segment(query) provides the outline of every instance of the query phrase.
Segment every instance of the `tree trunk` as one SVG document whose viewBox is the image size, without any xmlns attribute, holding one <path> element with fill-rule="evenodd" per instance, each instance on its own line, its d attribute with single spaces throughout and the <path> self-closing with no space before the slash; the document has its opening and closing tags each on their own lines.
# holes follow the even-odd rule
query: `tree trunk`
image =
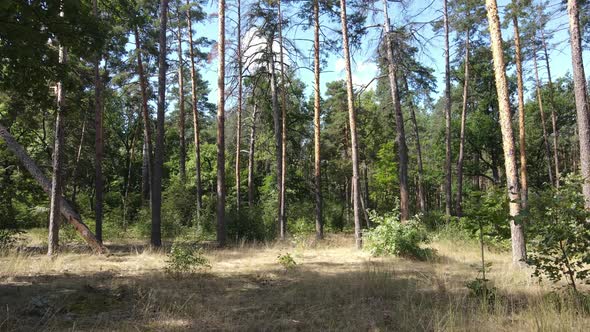
<svg viewBox="0 0 590 332">
<path fill-rule="evenodd" d="M 551 73 L 549 57 L 544 31 L 541 30 L 542 43 L 546 66 L 548 78 L 549 90 L 549 99 L 551 107 L 551 115 L 553 134 L 553 154 L 555 173 L 555 185 L 558 189 L 560 185 L 560 174 L 558 152 L 558 142 L 559 134 L 557 128 L 557 122 L 556 107 L 554 99 L 554 91 Z"/>
<path fill-rule="evenodd" d="M 177 32 L 178 54 L 178 74 L 179 96 L 179 120 L 178 124 L 180 145 L 179 148 L 179 170 L 181 181 L 184 184 L 186 177 L 186 151 L 185 128 L 185 120 L 186 116 L 185 114 L 184 83 L 183 67 L 184 67 L 182 48 L 181 22 L 182 22 L 179 9 L 177 12 L 178 22 Z"/>
<path fill-rule="evenodd" d="M 423 166 L 422 153 L 420 139 L 419 130 L 415 113 L 415 107 L 412 100 L 410 100 L 410 116 L 416 140 L 416 149 L 418 168 L 418 181 L 417 185 L 418 189 L 418 205 L 421 213 L 426 213 L 426 200 L 424 186 L 424 173 Z M 405 86 L 406 89 L 409 93 L 409 86 L 407 81 L 407 77 L 404 78 Z"/>
<path fill-rule="evenodd" d="M 186 0 L 187 8 L 187 19 L 189 42 L 190 59 L 191 69 L 191 90 L 193 121 L 194 140 L 195 152 L 196 175 L 197 205 L 197 215 L 200 216 L 200 211 L 202 207 L 202 191 L 201 174 L 200 141 L 199 118 L 197 106 L 197 79 L 195 70 L 194 51 L 192 29 L 192 24 L 190 0 Z"/>
<path fill-rule="evenodd" d="M 503 145 L 507 186 L 509 201 L 511 234 L 512 246 L 512 259 L 514 264 L 520 264 L 526 260 L 526 250 L 524 234 L 524 225 L 516 220 L 520 213 L 520 203 L 518 205 L 519 187 L 513 133 L 511 121 L 507 79 L 506 77 L 502 46 L 502 38 L 496 0 L 486 0 L 486 5 L 494 64 L 494 68 L 499 106 L 500 124 L 501 128 Z"/>
<path fill-rule="evenodd" d="M 580 149 L 579 154 L 580 154 L 581 174 L 584 179 L 583 190 L 585 201 L 585 207 L 590 210 L 590 124 L 588 98 L 585 73 L 583 63 L 579 17 L 579 3 L 575 0 L 568 0 L 568 9 L 570 33 L 570 41 L 572 53 L 572 59 L 574 82 L 574 88 Z"/>
<path fill-rule="evenodd" d="M 240 155 L 242 128 L 242 112 L 243 80 L 243 73 L 242 52 L 241 37 L 242 39 L 241 28 L 241 1 L 237 0 L 237 49 L 238 71 L 238 93 L 237 116 L 236 141 L 235 171 L 236 201 L 236 209 L 239 218 L 240 210 L 240 198 L 241 194 L 240 187 L 241 180 L 240 165 L 241 160 Z"/>
<path fill-rule="evenodd" d="M 76 157 L 76 161 L 72 175 L 73 187 L 71 200 L 73 205 L 76 206 L 77 189 L 78 187 L 76 179 L 78 171 L 78 166 L 80 162 L 81 156 L 84 140 L 86 128 L 86 119 L 84 119 L 81 131 L 80 142 L 78 146 Z"/>
<path fill-rule="evenodd" d="M 469 76 L 470 65 L 469 63 L 470 59 L 469 55 L 470 49 L 470 31 L 468 27 L 466 34 L 465 51 L 464 76 L 462 110 L 461 114 L 460 137 L 460 141 L 457 165 L 457 177 L 456 210 L 456 214 L 458 217 L 462 217 L 463 177 L 464 145 L 465 145 L 465 131 L 469 89 L 468 91 L 470 77 Z"/>
<path fill-rule="evenodd" d="M 554 184 L 554 180 L 553 175 L 551 164 L 551 155 L 550 148 L 546 126 L 545 116 L 541 92 L 541 85 L 539 77 L 536 53 L 536 47 L 534 42 L 533 44 L 533 59 L 535 75 L 536 87 L 537 98 L 539 106 L 539 110 L 541 118 L 541 122 L 546 156 L 548 164 L 548 170 L 549 180 L 552 185 Z"/>
<path fill-rule="evenodd" d="M 387 1 L 383 0 L 384 12 L 384 24 L 386 43 L 386 53 L 388 64 L 388 75 L 389 79 L 391 96 L 393 101 L 397 132 L 396 139 L 398 145 L 399 165 L 400 207 L 400 221 L 405 222 L 409 217 L 409 204 L 408 181 L 408 158 L 407 149 L 404 126 L 404 122 L 397 82 L 396 66 L 393 54 L 393 46 L 391 42 L 390 30 L 390 26 L 387 7 Z"/>
<path fill-rule="evenodd" d="M 520 182 L 521 186 L 520 190 L 521 206 L 525 210 L 527 206 L 528 196 L 527 169 L 526 146 L 525 119 L 524 96 L 523 69 L 519 29 L 518 22 L 518 18 L 515 13 L 512 17 L 514 32 L 514 38 L 516 58 L 516 70 L 517 78 L 518 100 L 519 124 L 519 138 L 520 160 Z M 517 4 L 513 1 L 515 5 Z"/>
<path fill-rule="evenodd" d="M 218 54 L 219 58 L 218 69 L 218 83 L 217 81 L 218 95 L 217 124 L 217 216 L 217 241 L 219 246 L 224 246 L 226 242 L 225 207 L 225 136 L 224 128 L 225 118 L 225 26 L 225 0 L 220 0 L 218 4 L 218 30 L 219 36 L 218 45 Z"/>
<path fill-rule="evenodd" d="M 143 170 L 142 175 L 144 176 L 144 199 L 148 197 L 151 206 L 152 198 L 151 192 L 153 187 L 152 179 L 153 179 L 152 139 L 151 126 L 151 117 L 149 113 L 147 87 L 147 81 L 144 72 L 142 57 L 142 50 L 138 27 L 136 26 L 134 31 L 137 56 L 138 71 L 140 87 L 142 99 L 142 114 L 144 127 L 144 150 L 143 154 L 144 158 Z M 150 197 L 145 196 L 146 192 Z"/>
<path fill-rule="evenodd" d="M 278 97 L 276 77 L 276 72 L 274 64 L 274 55 L 272 47 L 274 40 L 270 39 L 267 43 L 267 50 L 269 58 L 270 84 L 273 115 L 273 119 L 275 139 L 276 166 L 277 186 L 278 197 L 277 200 L 277 219 L 279 230 L 279 237 L 283 236 L 282 231 L 281 212 L 282 192 L 281 188 L 282 178 L 282 145 L 281 122 L 281 114 L 278 102 Z"/>
<path fill-rule="evenodd" d="M 279 47 L 281 78 L 281 107 L 282 111 L 281 124 L 281 142 L 282 146 L 281 151 L 281 163 L 282 171 L 281 169 L 280 198 L 280 214 L 279 212 L 281 239 L 285 238 L 287 229 L 286 210 L 286 169 L 287 165 L 286 156 L 286 145 L 287 141 L 286 136 L 286 87 L 285 83 L 286 79 L 284 65 L 284 57 L 282 31 L 282 23 L 281 0 L 278 0 L 278 17 L 279 15 L 278 30 Z"/>
<path fill-rule="evenodd" d="M 358 192 L 359 184 L 359 171 L 358 148 L 356 124 L 356 113 L 354 107 L 354 96 L 352 80 L 352 74 L 350 56 L 348 35 L 348 31 L 346 11 L 346 0 L 340 0 L 341 14 L 341 23 L 343 43 L 343 55 L 345 62 L 347 93 L 347 100 L 349 115 L 349 122 L 351 139 L 352 175 L 352 195 L 356 246 L 358 249 L 362 249 L 362 234 L 360 220 L 360 205 Z"/>
<path fill-rule="evenodd" d="M 149 153 L 146 140 L 144 135 L 144 139 L 142 145 L 142 201 L 150 201 L 150 183 L 149 160 Z"/>
<path fill-rule="evenodd" d="M 256 122 L 259 111 L 258 110 L 258 104 L 254 101 L 254 107 L 252 117 L 252 125 L 250 135 L 250 142 L 248 158 L 248 203 L 250 208 L 254 208 L 254 157 L 255 149 L 256 127 Z"/>
<path fill-rule="evenodd" d="M 5 127 L 0 124 L 0 135 L 5 141 L 7 146 L 16 156 L 46 193 L 50 195 L 52 194 L 52 182 L 47 178 L 28 154 L 24 148 L 19 144 Z M 59 203 L 61 214 L 69 223 L 73 225 L 76 230 L 80 235 L 96 253 L 107 253 L 108 251 L 96 238 L 87 226 L 83 222 L 80 216 L 62 196 L 58 196 L 60 203 Z"/>
<path fill-rule="evenodd" d="M 104 187 L 104 182 L 102 168 L 102 163 L 104 150 L 103 133 L 102 104 L 102 84 L 99 69 L 101 58 L 100 54 L 97 52 L 94 62 L 94 82 L 95 94 L 94 98 L 95 114 L 95 190 L 96 194 L 95 205 L 95 235 L 99 242 L 102 242 L 103 201 Z M 98 18 L 98 11 L 97 0 L 93 0 L 93 15 Z"/>
<path fill-rule="evenodd" d="M 318 239 L 323 239 L 324 236 L 323 231 L 322 204 L 321 177 L 321 141 L 320 104 L 321 100 L 320 87 L 320 44 L 319 31 L 320 27 L 319 16 L 319 0 L 314 0 L 313 3 L 314 27 L 314 170 L 315 200 L 316 206 L 315 215 L 316 237 Z"/>
<path fill-rule="evenodd" d="M 167 66 L 166 62 L 167 48 L 166 39 L 168 4 L 168 0 L 161 0 L 160 5 L 160 21 L 159 44 L 158 71 L 158 91 L 156 144 L 154 152 L 153 181 L 152 179 L 152 214 L 151 245 L 157 247 L 161 247 L 161 216 L 162 194 L 163 160 L 164 154 L 164 140 L 165 130 L 164 125 L 165 121 L 166 95 L 166 72 Z"/>
<path fill-rule="evenodd" d="M 447 0 L 443 0 L 443 5 L 444 26 L 445 34 L 445 141 L 446 145 L 445 160 L 445 212 L 448 219 L 451 216 L 452 192 L 451 146 L 451 94 L 450 71 L 450 57 L 449 34 L 449 28 L 447 4 Z"/>
</svg>

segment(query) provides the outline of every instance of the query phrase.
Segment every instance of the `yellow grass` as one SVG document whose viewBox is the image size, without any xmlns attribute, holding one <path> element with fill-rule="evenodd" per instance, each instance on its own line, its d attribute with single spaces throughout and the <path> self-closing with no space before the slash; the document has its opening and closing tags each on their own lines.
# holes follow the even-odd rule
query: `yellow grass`
<svg viewBox="0 0 590 332">
<path fill-rule="evenodd" d="M 476 278 L 477 270 L 471 265 L 479 263 L 479 252 L 477 246 L 439 240 L 431 245 L 439 252 L 433 261 L 419 262 L 397 258 L 373 258 L 365 252 L 355 250 L 353 239 L 340 235 L 332 235 L 324 242 L 317 244 L 278 243 L 259 245 L 242 245 L 222 250 L 208 249 L 204 252 L 212 267 L 202 273 L 175 278 L 165 272 L 166 256 L 163 252 L 145 250 L 138 242 L 112 248 L 114 253 L 108 257 L 66 252 L 53 259 L 39 253 L 12 253 L 0 258 L 0 330 L 36 331 L 41 330 L 112 330 L 135 331 L 241 330 L 400 331 L 588 331 L 590 317 L 564 301 L 551 301 L 546 295 L 550 290 L 550 285 L 540 285 L 530 277 L 530 270 L 513 268 L 507 253 L 486 252 L 487 258 L 493 265 L 489 277 L 498 289 L 498 295 L 493 302 L 487 303 L 469 295 L 465 282 Z M 296 269 L 286 271 L 277 261 L 277 255 L 290 253 L 297 263 Z"/>
</svg>

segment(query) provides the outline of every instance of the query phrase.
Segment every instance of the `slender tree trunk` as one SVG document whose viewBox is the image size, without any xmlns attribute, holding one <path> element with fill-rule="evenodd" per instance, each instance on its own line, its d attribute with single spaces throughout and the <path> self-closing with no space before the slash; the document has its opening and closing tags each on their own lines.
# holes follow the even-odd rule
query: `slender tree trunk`
<svg viewBox="0 0 590 332">
<path fill-rule="evenodd" d="M 192 28 L 192 24 L 190 0 L 186 0 L 187 8 L 187 19 L 189 42 L 190 59 L 191 69 L 190 73 L 191 75 L 191 90 L 193 123 L 195 154 L 196 174 L 197 204 L 197 215 L 200 216 L 200 211 L 202 207 L 202 193 L 201 170 L 200 145 L 200 141 L 199 118 L 197 106 L 197 78 L 195 69 L 194 52 Z"/>
<path fill-rule="evenodd" d="M 558 189 L 560 185 L 560 174 L 558 152 L 558 143 L 559 135 L 557 127 L 557 122 L 556 107 L 554 99 L 554 91 L 551 73 L 549 57 L 544 31 L 541 30 L 542 43 L 543 51 L 545 56 L 545 60 L 548 78 L 549 90 L 549 98 L 551 109 L 551 117 L 553 133 L 553 154 L 555 173 L 555 185 Z"/>
<path fill-rule="evenodd" d="M 258 104 L 254 101 L 254 107 L 252 117 L 252 125 L 250 135 L 250 142 L 248 160 L 248 203 L 250 208 L 254 208 L 254 157 L 255 149 L 256 129 L 256 125 L 257 117 L 259 112 L 258 108 Z"/>
<path fill-rule="evenodd" d="M 418 181 L 417 185 L 418 189 L 418 205 L 420 212 L 425 213 L 427 209 L 426 206 L 426 201 L 424 185 L 424 173 L 422 156 L 422 152 L 420 140 L 419 130 L 416 117 L 415 110 L 415 106 L 412 100 L 410 100 L 410 119 L 411 119 L 415 137 L 416 139 L 416 149 L 418 168 Z M 407 77 L 404 78 L 405 86 L 406 89 L 409 93 L 409 86 L 407 81 Z"/>
<path fill-rule="evenodd" d="M 354 96 L 352 80 L 352 74 L 350 56 L 348 35 L 348 31 L 346 11 L 346 0 L 340 0 L 341 14 L 341 23 L 343 43 L 343 54 L 345 61 L 346 76 L 347 96 L 347 100 L 349 115 L 349 122 L 351 139 L 352 175 L 352 196 L 355 232 L 356 248 L 361 249 L 362 247 L 362 233 L 360 221 L 360 205 L 358 192 L 359 174 L 358 146 L 356 124 L 356 113 L 354 107 Z"/>
<path fill-rule="evenodd" d="M 462 217 L 463 179 L 463 166 L 464 156 L 465 134 L 466 119 L 469 93 L 469 84 L 470 76 L 469 78 L 470 63 L 469 65 L 470 57 L 469 53 L 470 51 L 470 31 L 468 27 L 466 32 L 465 53 L 464 75 L 463 94 L 460 131 L 460 141 L 457 165 L 457 173 L 456 214 L 458 217 Z"/>
<path fill-rule="evenodd" d="M 451 146 L 451 94 L 450 71 L 450 57 L 449 34 L 449 28 L 447 4 L 447 0 L 443 0 L 444 27 L 445 33 L 445 141 L 446 145 L 445 162 L 445 211 L 447 218 L 451 216 L 452 194 L 452 189 Z"/>
<path fill-rule="evenodd" d="M 150 205 L 151 207 L 152 197 L 151 193 L 153 185 L 152 181 L 153 177 L 152 139 L 151 126 L 151 117 L 149 113 L 147 87 L 147 81 L 144 72 L 142 57 L 142 50 L 138 27 L 136 26 L 134 31 L 137 56 L 138 71 L 140 87 L 142 99 L 142 111 L 144 135 L 144 150 L 143 154 L 144 158 L 144 169 L 148 172 L 141 172 L 144 177 L 144 199 L 147 198 L 150 200 Z M 146 192 L 149 197 L 145 196 Z M 149 185 L 146 188 L 145 184 Z"/>
<path fill-rule="evenodd" d="M 219 0 L 218 7 L 218 30 L 219 36 L 218 45 L 218 54 L 219 58 L 218 69 L 218 83 L 217 81 L 218 95 L 217 124 L 217 216 L 217 241 L 219 246 L 224 246 L 226 242 L 225 207 L 225 197 L 226 193 L 225 188 L 225 113 L 225 0 Z"/>
<path fill-rule="evenodd" d="M 270 85 L 271 89 L 271 97 L 272 105 L 275 140 L 276 165 L 277 187 L 278 196 L 277 201 L 277 219 L 279 230 L 279 236 L 282 236 L 281 210 L 282 194 L 281 186 L 282 180 L 282 145 L 281 122 L 281 114 L 278 101 L 277 83 L 276 76 L 276 72 L 274 64 L 274 53 L 272 47 L 274 40 L 270 39 L 267 43 L 267 50 L 269 58 Z"/>
<path fill-rule="evenodd" d="M 520 160 L 520 182 L 521 186 L 520 191 L 521 207 L 525 210 L 527 206 L 528 196 L 527 169 L 526 144 L 525 121 L 524 94 L 523 72 L 522 59 L 520 36 L 517 16 L 513 14 L 512 18 L 514 30 L 514 38 L 516 58 L 516 71 L 517 77 L 518 99 L 519 125 L 519 138 Z M 516 5 L 516 0 L 512 3 Z"/>
<path fill-rule="evenodd" d="M 280 59 L 281 81 L 281 107 L 282 111 L 281 124 L 281 142 L 282 146 L 281 151 L 281 163 L 282 171 L 281 169 L 280 200 L 280 214 L 279 212 L 281 239 L 285 238 L 287 229 L 286 210 L 286 169 L 287 165 L 286 156 L 286 145 L 287 141 L 286 136 L 286 83 L 285 85 L 286 78 L 284 64 L 284 57 L 282 31 L 282 21 L 281 0 L 278 0 L 278 12 L 279 20 L 278 25 L 279 53 Z"/>
<path fill-rule="evenodd" d="M 585 73 L 582 54 L 580 24 L 579 19 L 579 3 L 575 0 L 568 0 L 568 9 L 570 33 L 570 40 L 572 55 L 572 59 L 574 82 L 574 89 L 576 106 L 579 141 L 580 147 L 579 151 L 582 177 L 584 178 L 583 191 L 585 202 L 585 207 L 590 210 L 590 124 L 588 98 Z"/>
<path fill-rule="evenodd" d="M 166 62 L 167 48 L 166 39 L 168 4 L 168 0 L 161 0 L 160 5 L 160 21 L 159 44 L 158 73 L 158 91 L 157 114 L 157 121 L 156 144 L 154 152 L 154 161 L 152 187 L 152 214 L 151 245 L 155 247 L 161 246 L 161 216 L 162 194 L 163 161 L 164 153 L 164 140 L 165 130 L 164 125 L 165 121 L 166 95 L 166 72 L 167 66 Z"/>
<path fill-rule="evenodd" d="M 399 167 L 400 205 L 400 221 L 405 222 L 409 217 L 409 203 L 408 180 L 408 158 L 403 116 L 399 94 L 395 61 L 393 54 L 393 46 L 391 42 L 390 30 L 390 26 L 387 7 L 387 1 L 383 0 L 384 14 L 384 24 L 386 43 L 386 53 L 388 64 L 388 75 L 389 79 L 391 96 L 393 101 L 397 132 L 396 139 L 398 145 Z"/>
<path fill-rule="evenodd" d="M 545 115 L 543 105 L 541 90 L 541 85 L 539 77 L 536 53 L 536 47 L 534 42 L 533 44 L 533 59 L 535 75 L 536 87 L 537 98 L 539 106 L 539 110 L 541 118 L 541 122 L 546 156 L 548 165 L 547 164 L 548 170 L 549 180 L 552 185 L 554 184 L 554 179 L 551 164 L 551 157 L 550 146 L 547 133 L 546 126 Z"/>
<path fill-rule="evenodd" d="M 6 143 L 6 145 L 16 156 L 37 182 L 48 195 L 52 195 L 52 181 L 50 181 L 27 153 L 23 146 L 19 144 L 5 127 L 0 124 L 0 137 L 2 137 Z M 66 221 L 73 225 L 76 230 L 80 235 L 96 253 L 107 253 L 108 251 L 96 238 L 89 228 L 83 222 L 80 216 L 66 200 L 61 196 L 59 196 L 59 205 L 62 216 L 66 219 Z"/>
<path fill-rule="evenodd" d="M 144 135 L 144 139 L 142 143 L 142 199 L 144 202 L 150 200 L 150 179 L 148 155 L 149 153 L 146 140 Z"/>
<path fill-rule="evenodd" d="M 102 162 L 104 150 L 103 133 L 102 104 L 102 85 L 99 68 L 101 57 L 99 53 L 97 53 L 94 60 L 94 82 L 95 94 L 94 98 L 95 114 L 95 190 L 96 194 L 95 205 L 95 234 L 99 242 L 102 242 L 103 202 L 104 182 L 102 168 Z M 98 9 L 97 0 L 93 0 L 93 15 L 98 18 Z"/>
<path fill-rule="evenodd" d="M 320 44 L 319 31 L 320 27 L 319 16 L 319 0 L 314 0 L 313 3 L 314 27 L 314 171 L 315 199 L 316 207 L 315 214 L 316 236 L 317 239 L 323 239 L 324 235 L 323 233 L 322 202 L 321 177 L 321 141 L 320 104 L 321 100 L 320 87 Z"/>
<path fill-rule="evenodd" d="M 181 181 L 184 184 L 186 177 L 186 151 L 185 128 L 185 121 L 186 117 L 185 112 L 184 78 L 183 71 L 184 64 L 183 60 L 182 43 L 182 31 L 181 27 L 182 23 L 180 11 L 178 9 L 177 13 L 178 23 L 177 32 L 178 54 L 178 74 L 179 96 L 179 120 L 178 124 L 180 145 L 179 146 L 179 170 Z"/>
<path fill-rule="evenodd" d="M 496 0 L 486 0 L 486 5 L 494 64 L 497 94 L 498 96 L 500 121 L 502 136 L 504 155 L 507 186 L 509 201 L 512 248 L 512 259 L 514 264 L 520 264 L 526 260 L 526 250 L 523 224 L 514 220 L 520 215 L 520 204 L 518 204 L 519 188 L 516 158 L 515 154 L 514 139 L 511 121 L 508 88 L 502 46 L 502 38 Z"/>
<path fill-rule="evenodd" d="M 73 205 L 76 206 L 76 201 L 78 184 L 76 180 L 78 170 L 78 166 L 80 162 L 81 156 L 84 140 L 86 128 L 86 119 L 84 119 L 81 131 L 80 142 L 78 146 L 76 157 L 76 162 L 74 166 L 74 169 L 72 173 L 73 188 L 71 200 Z"/>
<path fill-rule="evenodd" d="M 241 147 L 242 123 L 242 113 L 243 81 L 243 72 L 242 51 L 241 38 L 242 40 L 241 25 L 241 1 L 237 0 L 237 43 L 238 77 L 238 94 L 237 117 L 236 140 L 235 172 L 236 185 L 236 208 L 238 216 L 240 215 L 241 195 L 240 187 L 241 181 L 241 175 L 240 171 L 241 165 L 240 151 Z"/>
</svg>

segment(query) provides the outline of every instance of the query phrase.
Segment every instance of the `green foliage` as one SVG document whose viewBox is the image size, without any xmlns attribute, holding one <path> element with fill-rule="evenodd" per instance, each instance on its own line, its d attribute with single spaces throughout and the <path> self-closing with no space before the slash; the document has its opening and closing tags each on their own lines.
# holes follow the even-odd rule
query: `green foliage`
<svg viewBox="0 0 590 332">
<path fill-rule="evenodd" d="M 203 254 L 202 250 L 193 243 L 174 243 L 168 256 L 166 269 L 167 273 L 178 275 L 188 273 L 194 273 L 211 267 L 207 258 Z"/>
<path fill-rule="evenodd" d="M 399 222 L 399 212 L 394 210 L 393 212 L 381 216 L 370 210 L 369 215 L 372 222 L 378 226 L 365 232 L 366 244 L 365 248 L 370 251 L 372 255 L 378 256 L 387 255 L 395 255 L 419 259 L 425 259 L 432 254 L 432 250 L 421 248 L 420 245 L 429 242 L 428 234 L 424 226 L 420 223 L 418 218 L 413 219 L 405 223 Z"/>
<path fill-rule="evenodd" d="M 545 277 L 554 282 L 564 280 L 575 290 L 577 282 L 589 282 L 590 268 L 590 212 L 585 209 L 583 196 L 580 189 L 583 181 L 580 177 L 571 175 L 563 178 L 563 185 L 559 188 L 549 190 L 540 194 L 531 203 L 531 220 L 534 221 L 531 226 L 534 235 L 531 239 L 531 252 L 528 263 L 536 267 L 533 275 L 540 278 Z"/>
<path fill-rule="evenodd" d="M 287 271 L 293 270 L 297 265 L 296 261 L 294 259 L 290 253 L 287 253 L 283 254 L 279 254 L 277 257 L 277 262 Z"/>
<path fill-rule="evenodd" d="M 490 280 L 482 278 L 477 278 L 470 281 L 464 285 L 469 289 L 471 295 L 480 299 L 488 303 L 493 303 L 496 297 L 497 293 L 497 288 L 490 284 Z"/>
</svg>

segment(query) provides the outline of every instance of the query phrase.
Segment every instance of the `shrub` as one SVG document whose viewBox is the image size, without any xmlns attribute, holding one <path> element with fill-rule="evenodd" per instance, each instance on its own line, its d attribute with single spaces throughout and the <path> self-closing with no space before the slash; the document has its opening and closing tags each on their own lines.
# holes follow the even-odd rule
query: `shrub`
<svg viewBox="0 0 590 332">
<path fill-rule="evenodd" d="M 280 265 L 285 269 L 285 271 L 293 270 L 295 268 L 297 264 L 293 257 L 292 257 L 290 253 L 285 253 L 287 254 L 280 254 L 277 256 L 277 260 Z"/>
<path fill-rule="evenodd" d="M 366 241 L 366 249 L 370 251 L 372 255 L 378 256 L 385 255 L 396 255 L 419 259 L 425 259 L 431 254 L 431 250 L 422 248 L 419 245 L 429 242 L 428 234 L 425 228 L 419 221 L 419 219 L 413 219 L 405 223 L 400 223 L 398 210 L 391 213 L 381 216 L 372 211 L 369 212 L 369 216 L 372 222 L 378 226 L 365 232 Z"/>
<path fill-rule="evenodd" d="M 207 268 L 210 268 L 209 260 L 204 256 L 201 249 L 196 246 L 196 244 L 184 243 L 175 243 L 172 247 L 170 252 L 168 255 L 166 270 L 169 273 L 173 274 L 194 273 Z"/>
</svg>

